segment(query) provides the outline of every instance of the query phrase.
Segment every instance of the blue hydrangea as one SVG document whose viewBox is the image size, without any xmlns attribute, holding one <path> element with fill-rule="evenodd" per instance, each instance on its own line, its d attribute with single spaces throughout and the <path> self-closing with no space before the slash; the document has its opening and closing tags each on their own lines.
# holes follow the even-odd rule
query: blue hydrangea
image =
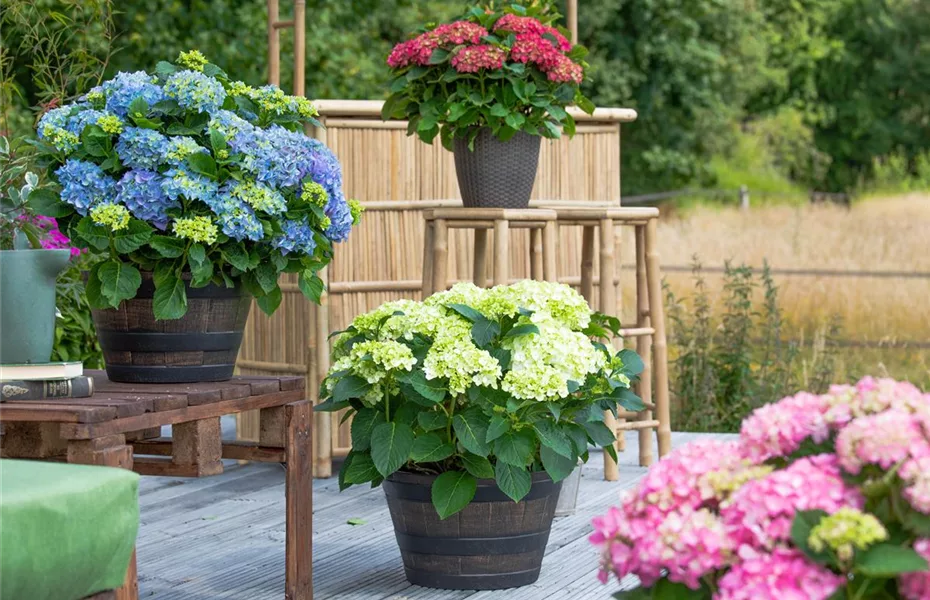
<svg viewBox="0 0 930 600">
<path fill-rule="evenodd" d="M 330 196 L 330 200 L 325 210 L 326 215 L 330 218 L 331 222 L 330 226 L 324 233 L 327 238 L 334 242 L 341 242 L 347 240 L 353 224 L 353 220 L 350 207 L 342 196 L 341 187 L 339 192 L 340 198 L 336 199 L 334 196 Z"/>
<path fill-rule="evenodd" d="M 217 222 L 220 226 L 224 234 L 238 241 L 246 239 L 259 242 L 264 236 L 264 228 L 251 207 L 227 191 L 224 191 L 212 199 L 208 204 L 217 217 Z"/>
<path fill-rule="evenodd" d="M 128 108 L 132 101 L 138 98 L 142 98 L 151 106 L 165 98 L 163 90 L 156 84 L 154 78 L 143 71 L 133 72 L 134 73 L 120 72 L 112 79 L 102 84 L 100 89 L 106 96 L 106 109 L 120 117 L 124 118 L 128 113 Z"/>
<path fill-rule="evenodd" d="M 314 237 L 314 230 L 311 228 L 307 219 L 303 219 L 302 221 L 286 220 L 282 223 L 283 234 L 276 236 L 271 243 L 281 251 L 285 255 L 291 252 L 303 253 L 307 255 L 312 255 L 316 247 L 316 243 Z"/>
<path fill-rule="evenodd" d="M 166 163 L 177 166 L 182 164 L 186 158 L 192 154 L 199 152 L 209 152 L 208 149 L 199 145 L 194 138 L 186 136 L 170 137 L 166 146 L 163 159 Z"/>
<path fill-rule="evenodd" d="M 91 208 L 99 204 L 112 202 L 116 191 L 116 181 L 105 173 L 98 165 L 85 161 L 73 159 L 68 159 L 55 173 L 62 188 L 61 195 L 61 200 L 72 206 L 80 214 L 86 216 Z"/>
<path fill-rule="evenodd" d="M 71 133 L 80 136 L 86 126 L 91 125 L 95 125 L 100 117 L 108 116 L 112 113 L 91 109 L 86 110 L 82 110 L 72 115 L 67 119 L 66 128 Z"/>
<path fill-rule="evenodd" d="M 206 132 L 212 129 L 219 131 L 226 137 L 234 151 L 240 151 L 237 147 L 232 145 L 233 141 L 241 131 L 251 132 L 256 130 L 255 126 L 232 111 L 224 110 L 219 110 L 214 114 L 206 127 Z"/>
<path fill-rule="evenodd" d="M 172 74 L 165 83 L 164 91 L 167 96 L 176 100 L 181 107 L 200 112 L 212 113 L 218 110 L 225 100 L 226 94 L 224 87 L 219 81 L 200 72 L 191 70 L 184 70 Z"/>
<path fill-rule="evenodd" d="M 120 136 L 115 148 L 119 157 L 123 164 L 131 168 L 148 169 L 154 169 L 158 167 L 168 146 L 168 139 L 163 135 L 151 129 L 132 127 L 127 127 Z"/>
<path fill-rule="evenodd" d="M 166 229 L 168 221 L 167 211 L 171 208 L 179 208 L 182 204 L 176 199 L 169 198 L 162 187 L 163 179 L 159 173 L 153 171 L 141 169 L 134 169 L 125 173 L 117 184 L 117 190 L 116 201 L 125 205 L 134 216 L 147 222 L 162 230 Z"/>
<path fill-rule="evenodd" d="M 217 183 L 201 175 L 187 171 L 182 166 L 167 171 L 162 182 L 162 188 L 167 196 L 172 200 L 176 200 L 183 196 L 190 200 L 199 200 L 211 206 L 215 200 L 218 192 L 218 187 Z"/>
</svg>

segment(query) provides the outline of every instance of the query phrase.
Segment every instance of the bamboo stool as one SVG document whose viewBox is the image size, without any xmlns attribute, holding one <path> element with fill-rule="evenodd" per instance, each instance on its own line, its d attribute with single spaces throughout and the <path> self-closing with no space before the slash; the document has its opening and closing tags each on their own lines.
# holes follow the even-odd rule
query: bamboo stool
<svg viewBox="0 0 930 600">
<path fill-rule="evenodd" d="M 637 352 L 643 359 L 644 369 L 636 388 L 646 406 L 641 412 L 619 411 L 617 420 L 610 411 L 606 412 L 606 424 L 618 433 L 629 430 L 639 430 L 639 461 L 641 466 L 649 466 L 653 461 L 653 453 L 649 430 L 656 429 L 660 458 L 670 451 L 671 441 L 667 354 L 664 313 L 658 254 L 656 248 L 656 229 L 659 212 L 657 208 L 556 208 L 559 226 L 582 226 L 581 292 L 590 304 L 593 300 L 595 236 L 597 230 L 599 239 L 599 309 L 605 313 L 618 312 L 619 284 L 615 278 L 619 257 L 615 257 L 615 227 L 620 226 L 632 226 L 635 232 L 637 317 L 635 327 L 621 329 L 621 336 L 637 338 Z M 619 478 L 618 465 L 605 453 L 604 458 L 605 480 L 614 481 Z M 615 446 L 619 451 L 623 449 L 622 436 Z M 651 387 L 654 370 L 655 390 Z"/>
<path fill-rule="evenodd" d="M 488 230 L 494 230 L 494 256 L 493 285 L 510 284 L 510 229 L 530 229 L 530 254 L 531 278 L 537 280 L 556 281 L 557 227 L 557 214 L 555 210 L 540 209 L 461 208 L 438 208 L 424 211 L 426 225 L 424 246 L 422 287 L 424 298 L 434 293 L 448 288 L 448 229 L 473 229 L 475 233 L 473 279 L 474 284 L 480 287 L 487 287 Z"/>
</svg>

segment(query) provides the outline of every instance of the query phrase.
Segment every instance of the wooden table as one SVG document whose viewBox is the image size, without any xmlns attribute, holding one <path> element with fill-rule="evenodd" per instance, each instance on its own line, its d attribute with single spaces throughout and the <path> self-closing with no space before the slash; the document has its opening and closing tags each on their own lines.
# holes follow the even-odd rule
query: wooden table
<svg viewBox="0 0 930 600">
<path fill-rule="evenodd" d="M 286 514 L 285 599 L 290 600 L 312 600 L 312 489 L 311 428 L 312 412 L 302 377 L 237 377 L 227 382 L 186 384 L 126 384 L 110 382 L 102 371 L 87 371 L 94 378 L 96 393 L 91 398 L 9 402 L 0 404 L 0 422 L 3 426 L 0 448 L 3 457 L 53 460 L 121 467 L 146 475 L 196 477 L 220 474 L 223 469 L 221 458 L 286 463 Z M 220 441 L 220 416 L 260 409 L 260 439 L 258 443 Z M 114 593 L 117 600 L 135 600 L 138 596 L 134 555 L 124 586 Z M 172 425 L 172 438 L 160 438 L 161 426 Z"/>
</svg>

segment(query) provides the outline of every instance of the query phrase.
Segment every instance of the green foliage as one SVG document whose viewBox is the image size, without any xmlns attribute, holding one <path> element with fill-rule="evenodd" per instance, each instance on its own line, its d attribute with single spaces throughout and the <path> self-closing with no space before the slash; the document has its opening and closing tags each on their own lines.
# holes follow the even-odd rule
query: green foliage
<svg viewBox="0 0 930 600">
<path fill-rule="evenodd" d="M 776 401 L 803 387 L 813 392 L 824 392 L 833 381 L 835 373 L 835 349 L 826 344 L 805 381 L 801 380 L 804 364 L 797 344 L 782 341 L 783 318 L 778 302 L 778 291 L 766 263 L 758 277 L 750 267 L 726 265 L 721 315 L 716 317 L 702 274 L 700 263 L 695 256 L 694 271 L 695 290 L 688 307 L 667 290 L 673 361 L 672 391 L 676 400 L 672 426 L 677 430 L 735 432 L 746 415 L 759 406 Z M 835 317 L 828 326 L 827 336 L 837 338 L 841 327 Z M 758 302 L 758 290 L 762 292 L 761 307 Z"/>
<path fill-rule="evenodd" d="M 87 270 L 89 260 L 86 254 L 73 259 L 69 267 L 58 276 L 56 287 L 56 305 L 61 315 L 56 319 L 55 338 L 52 357 L 52 361 L 82 361 L 86 369 L 103 368 L 103 359 L 92 320 L 90 309 L 85 296 L 82 272 Z"/>
</svg>

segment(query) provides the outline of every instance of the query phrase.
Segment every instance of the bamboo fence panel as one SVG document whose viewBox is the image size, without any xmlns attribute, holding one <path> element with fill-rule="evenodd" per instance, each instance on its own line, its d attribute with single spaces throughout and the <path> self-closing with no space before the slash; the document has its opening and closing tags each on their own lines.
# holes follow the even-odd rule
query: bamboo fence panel
<svg viewBox="0 0 930 600">
<path fill-rule="evenodd" d="M 239 363 L 241 373 L 304 373 L 309 376 L 308 391 L 315 397 L 321 369 L 326 349 L 317 344 L 320 333 L 344 329 L 355 315 L 372 309 L 384 302 L 404 298 L 419 299 L 424 230 L 423 209 L 461 205 L 452 154 L 438 144 L 428 145 L 406 134 L 406 121 L 380 121 L 380 101 L 323 100 L 316 103 L 326 130 L 315 130 L 341 161 L 346 195 L 362 202 L 368 209 L 346 243 L 339 244 L 327 274 L 328 313 L 316 324 L 320 310 L 304 299 L 297 289 L 293 275 L 284 275 L 284 299 L 278 312 L 269 318 L 254 307 L 246 328 Z M 534 205 L 598 202 L 613 205 L 620 204 L 620 124 L 634 120 L 637 113 L 628 109 L 597 109 L 592 117 L 576 111 L 577 133 L 573 139 L 543 140 L 537 175 L 532 195 Z M 581 227 L 561 227 L 558 263 L 560 278 L 577 286 L 580 278 Z M 472 231 L 451 230 L 448 270 L 451 279 L 472 280 Z M 512 232 L 510 265 L 512 278 L 529 278 L 529 231 Z M 350 446 L 348 423 L 340 425 L 335 415 L 332 422 L 332 455 L 346 455 Z M 329 457 L 317 443 L 317 476 L 328 476 Z M 240 422 L 240 437 L 257 437 L 256 424 Z"/>
</svg>

